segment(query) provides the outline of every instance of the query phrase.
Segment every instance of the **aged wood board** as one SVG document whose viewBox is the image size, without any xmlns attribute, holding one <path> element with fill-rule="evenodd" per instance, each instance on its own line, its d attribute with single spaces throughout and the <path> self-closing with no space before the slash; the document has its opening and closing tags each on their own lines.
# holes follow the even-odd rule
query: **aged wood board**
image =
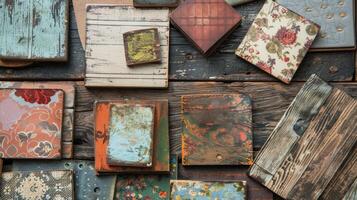
<svg viewBox="0 0 357 200">
<path fill-rule="evenodd" d="M 0 138 L 1 144 L 0 146 L 1 158 L 46 159 L 61 159 L 62 139 L 63 105 L 64 105 L 64 94 L 63 90 L 53 89 L 19 89 L 8 88 L 4 89 L 0 89 Z"/>
<path fill-rule="evenodd" d="M 94 167 L 94 161 L 76 160 L 68 160 L 44 161 L 36 161 L 36 162 L 28 160 L 15 160 L 12 164 L 12 171 L 42 171 L 65 170 L 72 170 L 74 173 L 73 181 L 74 179 L 74 188 L 75 192 L 74 196 L 76 200 L 113 200 L 115 189 L 116 179 L 116 175 L 97 176 Z"/>
<path fill-rule="evenodd" d="M 241 21 L 241 15 L 223 0 L 208 0 L 204 1 L 198 0 L 186 0 L 179 5 L 170 15 L 170 20 L 173 25 L 185 35 L 188 40 L 192 42 L 195 47 L 204 55 L 209 56 L 232 31 L 238 26 Z"/>
<path fill-rule="evenodd" d="M 292 199 L 317 199 L 326 191 L 330 190 L 328 185 L 333 179 L 336 174 L 341 174 L 351 183 L 343 186 L 349 188 L 357 176 L 355 169 L 350 173 L 345 173 L 346 168 L 340 168 L 348 162 L 355 163 L 356 153 L 352 154 L 352 161 L 349 157 L 349 153 L 355 151 L 357 137 L 356 133 L 357 127 L 357 102 L 355 99 L 339 89 L 332 87 L 315 75 L 312 75 L 299 92 L 269 137 L 257 156 L 250 170 L 249 175 L 283 198 Z M 345 194 L 342 189 L 337 191 L 337 193 Z M 334 183 L 329 187 L 335 187 Z M 328 194 L 325 198 L 331 198 Z"/>
<path fill-rule="evenodd" d="M 68 170 L 64 171 L 57 170 L 59 171 L 45 171 L 33 172 L 29 171 L 19 172 L 16 171 L 3 173 L 0 179 L 1 186 L 0 189 L 0 199 L 36 200 L 39 199 L 61 199 L 72 200 L 74 199 L 73 178 L 73 172 Z"/>
<path fill-rule="evenodd" d="M 246 183 L 245 181 L 227 182 L 209 182 L 186 180 L 170 180 L 170 186 L 171 192 L 170 199 L 189 199 L 210 200 L 214 199 L 221 200 L 245 200 L 247 196 Z"/>
<path fill-rule="evenodd" d="M 4 13 L 0 17 L 0 24 L 3 28 L 3 38 L 0 42 L 0 57 L 6 59 L 14 59 L 37 60 L 65 61 L 67 60 L 68 24 L 68 12 L 69 0 L 30 0 L 9 0 L 0 2 L 0 13 Z"/>
<path fill-rule="evenodd" d="M 145 167 L 152 167 L 153 157 L 154 140 L 155 104 L 148 105 L 142 104 L 118 104 L 114 103 L 110 105 L 109 136 L 107 150 L 107 161 L 109 165 L 120 166 Z"/>
<path fill-rule="evenodd" d="M 175 7 L 179 4 L 179 0 L 133 0 L 134 6 L 135 7 L 145 8 L 149 7 Z"/>
<path fill-rule="evenodd" d="M 205 95 L 192 95 L 182 96 L 182 160 L 183 165 L 251 165 L 253 161 L 253 145 L 252 122 L 252 102 L 249 96 L 242 94 L 209 94 Z"/>
<path fill-rule="evenodd" d="M 169 38 L 169 26 L 168 9 L 139 9 L 129 6 L 107 5 L 89 5 L 87 8 L 86 34 L 87 32 L 86 49 L 86 75 L 85 82 L 87 87 L 132 87 L 155 88 L 165 88 L 168 86 Z M 144 66 L 130 67 L 126 65 L 125 53 L 123 41 L 123 33 L 139 29 L 144 28 L 157 28 L 159 32 L 161 49 L 161 54 L 162 62 L 157 64 L 149 64 Z"/>
<path fill-rule="evenodd" d="M 73 0 L 72 2 L 77 26 L 80 39 L 83 48 L 85 48 L 86 34 L 86 9 L 87 5 L 92 4 L 107 4 L 126 5 L 131 5 L 133 4 L 133 0 Z"/>
<path fill-rule="evenodd" d="M 95 107 L 94 111 L 95 119 L 94 118 L 95 124 L 94 130 L 95 140 L 95 168 L 98 173 L 102 173 L 106 172 L 125 173 L 169 173 L 169 144 L 168 121 L 168 101 L 147 101 L 131 100 L 129 101 L 99 101 L 95 103 Z M 107 153 L 109 132 L 108 128 L 110 125 L 110 106 L 113 104 L 124 104 L 127 103 L 131 103 L 140 104 L 144 103 L 149 104 L 155 104 L 155 117 L 154 122 L 155 126 L 154 133 L 154 143 L 155 148 L 153 151 L 153 159 L 152 167 L 134 167 L 116 166 L 110 165 L 107 161 Z"/>
<path fill-rule="evenodd" d="M 0 88 L 9 88 L 32 89 L 60 89 L 64 91 L 64 109 L 63 113 L 62 132 L 62 158 L 73 158 L 73 142 L 74 120 L 74 111 L 75 95 L 75 91 L 74 82 L 27 82 L 5 81 L 0 81 Z"/>
</svg>

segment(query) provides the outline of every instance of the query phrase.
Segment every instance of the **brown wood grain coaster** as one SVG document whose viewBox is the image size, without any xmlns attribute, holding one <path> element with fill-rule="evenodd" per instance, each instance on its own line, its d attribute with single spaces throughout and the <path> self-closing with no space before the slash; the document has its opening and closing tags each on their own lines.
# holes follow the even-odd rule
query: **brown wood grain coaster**
<svg viewBox="0 0 357 200">
<path fill-rule="evenodd" d="M 312 75 L 297 95 L 272 133 L 256 158 L 253 165 L 250 170 L 249 175 L 274 192 L 284 198 L 289 199 L 307 199 L 311 200 L 320 198 L 327 199 L 342 199 L 352 186 L 357 176 L 356 148 L 357 134 L 357 101 L 346 93 L 329 85 L 325 82 L 315 75 Z M 336 186 L 340 187 L 336 190 Z"/>
</svg>

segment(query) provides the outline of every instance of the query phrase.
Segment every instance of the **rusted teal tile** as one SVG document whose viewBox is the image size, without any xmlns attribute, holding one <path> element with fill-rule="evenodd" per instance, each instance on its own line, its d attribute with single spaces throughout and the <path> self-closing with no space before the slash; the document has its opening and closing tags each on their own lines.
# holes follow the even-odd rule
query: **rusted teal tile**
<svg viewBox="0 0 357 200">
<path fill-rule="evenodd" d="M 155 105 L 123 104 L 112 104 L 110 108 L 110 116 L 109 139 L 107 150 L 108 154 L 107 159 L 110 165 L 126 166 L 151 167 L 152 165 L 153 139 Z"/>
<path fill-rule="evenodd" d="M 46 60 L 56 60 L 65 61 L 67 58 L 67 37 L 68 15 L 68 0 L 0 0 L 0 25 L 2 29 L 0 40 L 0 57 L 10 59 Z"/>
<path fill-rule="evenodd" d="M 61 161 L 36 161 L 36 162 L 28 160 L 13 160 L 13 171 L 41 171 L 64 170 L 71 170 L 74 172 L 75 194 L 75 200 L 112 200 L 114 196 L 114 191 L 116 179 L 116 175 L 97 176 L 94 167 L 94 163 L 90 161 L 73 160 Z"/>
</svg>

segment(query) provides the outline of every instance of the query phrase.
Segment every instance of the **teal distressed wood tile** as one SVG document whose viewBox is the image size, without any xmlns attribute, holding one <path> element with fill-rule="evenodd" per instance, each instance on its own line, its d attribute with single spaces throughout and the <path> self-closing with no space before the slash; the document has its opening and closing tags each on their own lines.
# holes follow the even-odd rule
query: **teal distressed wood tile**
<svg viewBox="0 0 357 200">
<path fill-rule="evenodd" d="M 68 5 L 68 0 L 0 0 L 0 25 L 2 28 L 0 42 L 0 58 L 13 59 L 40 60 L 44 60 L 63 61 L 67 60 Z"/>
<path fill-rule="evenodd" d="M 97 176 L 94 167 L 94 163 L 91 161 L 74 160 L 50 161 L 38 161 L 34 162 L 29 160 L 14 160 L 12 168 L 15 171 L 41 171 L 64 170 L 72 170 L 74 174 L 74 178 L 75 200 L 112 200 L 114 196 L 114 192 L 116 180 L 116 175 Z"/>
<path fill-rule="evenodd" d="M 109 139 L 107 150 L 107 160 L 110 165 L 125 166 L 152 167 L 153 138 L 154 124 L 155 105 L 126 104 L 112 104 L 110 108 L 110 116 Z"/>
</svg>

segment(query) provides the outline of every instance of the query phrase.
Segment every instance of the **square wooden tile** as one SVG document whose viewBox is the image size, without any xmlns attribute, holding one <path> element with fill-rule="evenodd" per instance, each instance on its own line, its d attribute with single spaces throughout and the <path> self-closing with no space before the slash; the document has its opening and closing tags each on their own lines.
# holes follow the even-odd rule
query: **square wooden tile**
<svg viewBox="0 0 357 200">
<path fill-rule="evenodd" d="M 52 89 L 0 89 L 0 150 L 2 158 L 19 158 L 56 159 L 61 158 L 62 125 L 64 101 L 64 93 L 62 90 Z"/>
<path fill-rule="evenodd" d="M 127 65 L 130 66 L 141 65 L 139 64 L 157 63 L 161 62 L 161 58 L 160 43 L 158 30 L 156 27 L 151 29 L 144 29 L 132 31 L 123 34 L 125 51 L 126 61 Z"/>
<path fill-rule="evenodd" d="M 198 199 L 202 200 L 221 199 L 245 200 L 247 196 L 247 190 L 245 181 L 230 182 L 209 182 L 186 180 L 171 180 L 171 192 L 170 199 Z"/>
<path fill-rule="evenodd" d="M 110 116 L 109 137 L 107 151 L 107 161 L 109 165 L 122 166 L 145 167 L 151 167 L 152 165 L 154 134 L 154 129 L 155 105 L 133 104 L 112 104 L 110 107 Z"/>
<path fill-rule="evenodd" d="M 207 55 L 211 54 L 227 36 L 238 26 L 241 20 L 241 17 L 237 11 L 223 0 L 187 0 L 181 4 L 170 14 L 171 23 L 185 35 L 195 46 L 202 54 Z"/>
<path fill-rule="evenodd" d="M 168 118 L 168 101 L 140 101 L 131 100 L 129 101 L 99 101 L 95 103 L 95 126 L 94 130 L 95 146 L 95 168 L 98 173 L 133 173 L 148 174 L 169 173 L 170 168 L 169 164 L 169 141 Z M 110 165 L 107 161 L 108 156 L 107 154 L 110 122 L 110 107 L 114 104 L 155 104 L 154 139 L 153 144 L 155 148 L 153 149 L 152 166 L 150 167 L 140 167 L 118 166 Z"/>
<path fill-rule="evenodd" d="M 210 94 L 206 95 L 191 95 L 182 97 L 182 126 L 183 130 L 182 135 L 182 165 L 250 165 L 253 161 L 253 150 L 252 119 L 252 109 L 251 100 L 248 96 L 241 94 Z"/>
<path fill-rule="evenodd" d="M 0 26 L 5 30 L 0 40 L 0 58 L 7 59 L 19 59 L 39 61 L 49 60 L 54 61 L 67 61 L 68 51 L 68 18 L 69 0 L 43 0 L 39 1 L 19 0 L 7 0 L 0 2 Z"/>
<path fill-rule="evenodd" d="M 250 170 L 249 175 L 268 188 L 285 199 L 342 199 L 350 188 L 357 177 L 357 161 L 357 150 L 356 146 L 357 142 L 357 101 L 342 91 L 329 85 L 314 74 L 305 84 L 295 98 L 269 137 L 267 141 L 257 156 Z"/>
<path fill-rule="evenodd" d="M 254 21 L 248 32 L 236 51 L 236 55 L 255 65 L 266 72 L 279 79 L 285 83 L 289 84 L 295 73 L 310 47 L 318 33 L 320 28 L 319 26 L 307 19 L 274 2 L 271 0 L 267 0 Z"/>
</svg>

